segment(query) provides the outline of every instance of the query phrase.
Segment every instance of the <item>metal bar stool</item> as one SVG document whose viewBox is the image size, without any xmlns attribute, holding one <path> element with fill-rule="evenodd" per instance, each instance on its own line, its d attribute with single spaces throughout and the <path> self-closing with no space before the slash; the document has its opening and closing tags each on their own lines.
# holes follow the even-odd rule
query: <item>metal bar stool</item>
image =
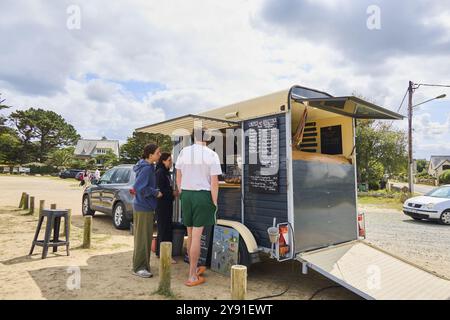
<svg viewBox="0 0 450 320">
<path fill-rule="evenodd" d="M 36 245 L 43 247 L 42 260 L 46 258 L 48 251 L 48 247 L 53 247 L 53 253 L 57 252 L 57 246 L 66 246 L 66 252 L 69 257 L 69 235 L 68 214 L 68 210 L 50 209 L 48 210 L 43 210 L 40 216 L 30 252 L 29 255 L 33 255 L 32 254 Z M 60 240 L 59 237 L 61 218 L 64 218 L 65 230 L 65 241 Z M 45 231 L 45 235 L 44 240 L 37 240 L 45 217 L 47 218 Z M 50 239 L 52 231 L 53 228 L 53 240 Z"/>
</svg>

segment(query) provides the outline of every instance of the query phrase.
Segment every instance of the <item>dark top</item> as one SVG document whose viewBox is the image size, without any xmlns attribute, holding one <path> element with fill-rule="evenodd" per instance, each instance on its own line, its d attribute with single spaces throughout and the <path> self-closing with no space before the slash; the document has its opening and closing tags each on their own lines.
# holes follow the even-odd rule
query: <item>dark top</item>
<svg viewBox="0 0 450 320">
<path fill-rule="evenodd" d="M 158 187 L 160 191 L 163 195 L 162 197 L 158 199 L 158 205 L 160 201 L 161 202 L 170 203 L 174 201 L 172 182 L 171 178 L 171 174 L 169 170 L 162 164 L 158 164 L 156 171 L 156 182 Z"/>
</svg>

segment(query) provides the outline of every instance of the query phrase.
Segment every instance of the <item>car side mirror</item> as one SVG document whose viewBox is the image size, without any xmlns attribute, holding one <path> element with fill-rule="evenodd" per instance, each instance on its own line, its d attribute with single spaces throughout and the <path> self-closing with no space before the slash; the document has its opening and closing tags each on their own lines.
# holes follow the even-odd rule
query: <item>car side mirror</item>
<svg viewBox="0 0 450 320">
<path fill-rule="evenodd" d="M 98 185 L 100 181 L 96 179 L 93 179 L 91 182 L 91 184 L 96 185 Z"/>
</svg>

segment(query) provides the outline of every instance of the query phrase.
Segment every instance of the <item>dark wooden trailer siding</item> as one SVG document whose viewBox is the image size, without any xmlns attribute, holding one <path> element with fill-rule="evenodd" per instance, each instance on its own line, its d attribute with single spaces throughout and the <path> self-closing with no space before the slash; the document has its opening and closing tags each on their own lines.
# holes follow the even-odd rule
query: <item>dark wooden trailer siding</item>
<svg viewBox="0 0 450 320">
<path fill-rule="evenodd" d="M 241 222 L 241 188 L 229 188 L 225 187 L 219 189 L 218 202 L 218 209 L 217 218 L 222 219 L 236 221 Z"/>
<path fill-rule="evenodd" d="M 258 246 L 268 248 L 272 247 L 268 238 L 267 230 L 273 223 L 273 218 L 276 217 L 277 223 L 288 222 L 287 178 L 286 159 L 286 114 L 281 114 L 276 116 L 278 120 L 279 136 L 279 154 L 280 158 L 279 171 L 279 193 L 275 194 L 269 193 L 253 193 L 249 191 L 248 180 L 249 166 L 248 137 L 246 137 L 245 146 L 244 183 L 244 223 L 254 235 Z M 244 130 L 248 130 L 248 121 L 244 121 Z M 260 119 L 271 118 L 275 116 L 257 118 Z"/>
</svg>

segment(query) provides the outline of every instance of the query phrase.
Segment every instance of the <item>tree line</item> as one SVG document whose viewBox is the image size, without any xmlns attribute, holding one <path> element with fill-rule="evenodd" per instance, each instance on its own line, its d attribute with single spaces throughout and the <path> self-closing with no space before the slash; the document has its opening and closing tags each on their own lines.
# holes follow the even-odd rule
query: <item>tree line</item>
<svg viewBox="0 0 450 320">
<path fill-rule="evenodd" d="M 120 147 L 119 158 L 110 150 L 105 154 L 98 155 L 93 159 L 86 161 L 78 159 L 74 156 L 76 142 L 81 138 L 76 129 L 61 116 L 53 111 L 32 107 L 27 109 L 14 111 L 7 116 L 0 114 L 0 164 L 15 165 L 22 164 L 33 164 L 57 169 L 66 168 L 80 168 L 95 169 L 97 161 L 103 163 L 104 168 L 123 163 L 134 163 L 138 161 L 144 146 L 148 143 L 156 143 L 161 146 L 162 150 L 170 152 L 172 148 L 170 137 L 157 134 L 141 133 L 133 132 L 132 136 L 128 137 L 127 142 Z M 6 111 L 10 108 L 0 96 L 0 112 Z"/>
</svg>

